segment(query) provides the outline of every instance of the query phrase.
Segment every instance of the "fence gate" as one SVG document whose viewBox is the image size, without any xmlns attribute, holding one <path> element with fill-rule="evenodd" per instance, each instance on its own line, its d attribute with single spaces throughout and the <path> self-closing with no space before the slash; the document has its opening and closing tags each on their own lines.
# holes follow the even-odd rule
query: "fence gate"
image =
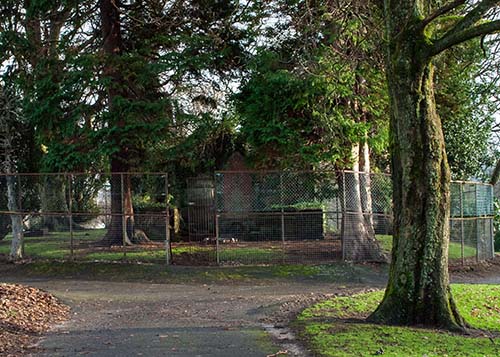
<svg viewBox="0 0 500 357">
<path fill-rule="evenodd" d="M 206 238 L 211 238 L 215 237 L 215 189 L 213 179 L 209 177 L 197 177 L 187 179 L 187 186 L 188 222 L 189 241 L 201 241 Z"/>
</svg>

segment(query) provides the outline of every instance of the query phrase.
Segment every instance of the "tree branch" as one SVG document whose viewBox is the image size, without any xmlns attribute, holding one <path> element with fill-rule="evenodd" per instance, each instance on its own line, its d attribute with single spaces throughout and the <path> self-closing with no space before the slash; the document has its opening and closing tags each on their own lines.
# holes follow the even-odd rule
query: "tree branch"
<svg viewBox="0 0 500 357">
<path fill-rule="evenodd" d="M 420 22 L 418 26 L 419 29 L 422 30 L 430 23 L 437 18 L 446 14 L 447 13 L 464 4 L 466 0 L 455 0 L 437 9 L 432 13 Z"/>
<path fill-rule="evenodd" d="M 443 35 L 442 39 L 444 39 L 455 34 L 463 31 L 471 27 L 477 22 L 482 19 L 483 15 L 489 10 L 500 3 L 500 0 L 482 0 L 471 10 L 453 27 L 449 30 Z"/>
<path fill-rule="evenodd" d="M 490 182 L 493 185 L 495 185 L 498 181 L 500 177 L 500 159 L 499 159 L 494 169 Z"/>
<path fill-rule="evenodd" d="M 456 33 L 452 33 L 448 32 L 444 37 L 434 43 L 430 48 L 430 52 L 432 56 L 436 55 L 449 48 L 453 46 L 474 38 L 498 32 L 500 32 L 500 20 L 497 20 L 485 23 L 472 27 L 466 29 L 462 31 Z"/>
</svg>

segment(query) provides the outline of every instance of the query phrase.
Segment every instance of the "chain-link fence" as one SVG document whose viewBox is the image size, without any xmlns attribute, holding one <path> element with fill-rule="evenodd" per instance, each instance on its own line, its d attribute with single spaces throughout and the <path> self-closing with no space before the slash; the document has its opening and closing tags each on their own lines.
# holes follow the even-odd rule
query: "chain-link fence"
<svg viewBox="0 0 500 357">
<path fill-rule="evenodd" d="M 67 174 L 34 174 L 0 175 L 0 254 L 9 255 L 12 238 L 12 217 L 21 217 L 24 234 L 23 248 L 25 256 L 31 259 L 96 261 L 124 261 L 157 262 L 192 265 L 227 264 L 318 263 L 342 260 L 357 261 L 380 261 L 389 255 L 392 243 L 392 191 L 390 175 L 350 172 L 278 172 L 224 171 L 216 174 L 187 179 L 164 173 Z M 491 186 L 477 183 L 453 182 L 451 187 L 450 264 L 465 264 L 491 258 L 493 254 L 493 195 Z"/>
<path fill-rule="evenodd" d="M 456 181 L 451 183 L 450 242 L 450 248 L 449 252 L 450 264 L 455 265 L 464 264 L 481 261 L 493 258 L 494 254 L 494 232 L 493 228 L 494 210 L 494 205 L 493 186 L 486 184 L 474 182 L 464 182 Z"/>
<path fill-rule="evenodd" d="M 64 174 L 19 174 L 15 176 L 0 175 L 0 254 L 9 254 L 12 236 L 9 232 L 11 223 L 10 216 L 18 215 L 22 217 L 24 235 L 23 248 L 25 257 L 32 259 L 100 261 L 120 261 L 165 262 L 168 258 L 165 242 L 168 238 L 167 183 L 166 174 L 121 173 L 113 174 L 88 174 L 66 173 Z M 8 195 L 16 195 L 16 205 L 9 204 Z"/>
<path fill-rule="evenodd" d="M 293 262 L 326 262 L 338 260 L 361 261 L 384 261 L 390 254 L 392 243 L 392 188 L 390 175 L 352 172 L 252 172 L 224 171 L 215 174 L 216 200 L 217 260 L 221 264 Z M 449 260 L 452 265 L 476 262 L 493 257 L 493 194 L 491 185 L 468 182 L 452 182 L 451 188 L 452 204 L 451 211 Z"/>
</svg>

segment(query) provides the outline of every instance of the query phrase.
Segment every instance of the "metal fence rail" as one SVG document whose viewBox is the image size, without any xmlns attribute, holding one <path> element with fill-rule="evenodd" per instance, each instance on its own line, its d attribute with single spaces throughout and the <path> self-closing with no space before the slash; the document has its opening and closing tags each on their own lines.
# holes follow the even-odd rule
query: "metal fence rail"
<svg viewBox="0 0 500 357">
<path fill-rule="evenodd" d="M 169 215 L 166 202 L 168 183 L 167 174 L 118 173 L 114 174 L 98 173 L 63 173 L 59 174 L 17 174 L 15 191 L 18 198 L 18 204 L 15 212 L 10 211 L 6 201 L 7 175 L 0 175 L 0 253 L 7 254 L 11 237 L 5 234 L 9 227 L 9 216 L 15 214 L 23 216 L 24 234 L 24 255 L 32 259 L 106 261 L 131 260 L 151 262 L 169 262 L 170 256 L 168 247 L 169 235 L 168 225 Z"/>
<path fill-rule="evenodd" d="M 0 255 L 8 255 L 11 238 L 10 232 L 11 216 L 22 216 L 24 230 L 24 251 L 26 256 L 33 259 L 99 261 L 129 261 L 195 265 L 226 264 L 322 263 L 342 260 L 357 261 L 380 261 L 389 256 L 392 243 L 392 187 L 389 175 L 372 173 L 319 171 L 221 171 L 212 176 L 201 176 L 188 179 L 165 173 L 77 173 L 0 175 Z M 493 191 L 490 185 L 468 182 L 451 182 L 450 254 L 450 264 L 469 264 L 491 258 L 493 254 Z M 16 204 L 9 208 L 7 192 L 16 194 Z"/>
<path fill-rule="evenodd" d="M 220 264 L 292 262 L 327 262 L 339 260 L 366 261 L 378 261 L 387 259 L 392 246 L 392 183 L 389 175 L 346 171 L 341 172 L 313 171 L 291 172 L 268 171 L 219 171 L 215 176 L 217 217 L 216 222 L 218 235 L 217 258 Z M 474 263 L 493 257 L 493 194 L 491 185 L 479 183 L 454 181 L 451 185 L 451 204 L 449 260 L 451 265 Z"/>
</svg>

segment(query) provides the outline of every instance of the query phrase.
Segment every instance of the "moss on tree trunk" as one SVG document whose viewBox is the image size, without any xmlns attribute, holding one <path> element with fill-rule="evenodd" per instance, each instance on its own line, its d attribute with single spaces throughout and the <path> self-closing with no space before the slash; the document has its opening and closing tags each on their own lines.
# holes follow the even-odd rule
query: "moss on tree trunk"
<svg viewBox="0 0 500 357">
<path fill-rule="evenodd" d="M 383 301 L 369 319 L 375 322 L 393 324 L 433 326 L 448 329 L 462 329 L 465 323 L 457 312 L 449 287 L 448 263 L 449 227 L 449 211 L 450 197 L 449 188 L 450 176 L 440 118 L 436 113 L 433 88 L 433 69 L 430 57 L 426 56 L 425 49 L 419 46 L 419 36 L 409 37 L 397 40 L 392 45 L 387 67 L 387 73 L 391 102 L 391 138 L 394 215 L 394 236 L 389 280 Z"/>
</svg>

